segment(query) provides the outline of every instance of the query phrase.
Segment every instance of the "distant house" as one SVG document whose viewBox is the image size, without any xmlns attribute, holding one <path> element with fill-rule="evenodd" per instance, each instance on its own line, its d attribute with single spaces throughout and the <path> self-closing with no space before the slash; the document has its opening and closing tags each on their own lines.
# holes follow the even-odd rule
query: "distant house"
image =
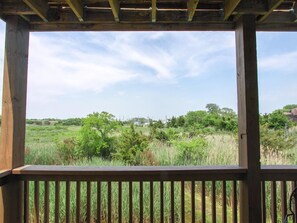
<svg viewBox="0 0 297 223">
<path fill-rule="evenodd" d="M 295 108 L 291 110 L 291 111 L 285 114 L 292 120 L 296 122 L 297 122 L 297 108 Z"/>
</svg>

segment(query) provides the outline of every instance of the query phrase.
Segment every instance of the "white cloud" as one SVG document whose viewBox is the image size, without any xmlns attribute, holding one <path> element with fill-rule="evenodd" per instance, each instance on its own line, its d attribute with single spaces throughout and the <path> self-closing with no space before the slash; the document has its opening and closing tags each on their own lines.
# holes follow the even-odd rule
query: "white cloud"
<svg viewBox="0 0 297 223">
<path fill-rule="evenodd" d="M 143 82 L 156 82 L 165 81 L 169 83 L 175 83 L 175 78 L 197 76 L 204 73 L 216 63 L 222 61 L 221 53 L 225 53 L 230 54 L 232 48 L 234 44 L 230 34 L 218 35 L 191 32 L 184 33 L 94 33 L 85 33 L 63 34 L 59 33 L 46 35 L 31 33 L 30 49 L 29 72 L 29 86 L 33 95 L 48 94 L 55 96 L 63 94 L 71 94 L 71 92 L 88 91 L 99 92 L 112 85 L 125 81 L 133 80 Z"/>
<path fill-rule="evenodd" d="M 293 52 L 288 52 L 280 54 L 276 54 L 269 56 L 264 57 L 266 58 L 260 58 L 259 61 L 259 69 L 263 69 L 263 71 L 274 71 L 281 72 L 282 76 L 285 72 L 287 72 L 291 73 L 296 71 L 297 67 L 296 59 L 297 57 L 297 51 L 291 51 Z"/>
</svg>

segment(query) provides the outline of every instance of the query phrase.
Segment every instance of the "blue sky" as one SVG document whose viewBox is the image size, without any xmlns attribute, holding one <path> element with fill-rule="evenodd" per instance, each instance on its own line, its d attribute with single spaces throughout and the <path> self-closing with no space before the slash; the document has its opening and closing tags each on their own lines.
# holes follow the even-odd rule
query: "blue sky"
<svg viewBox="0 0 297 223">
<path fill-rule="evenodd" d="M 97 111 L 107 111 L 122 119 L 137 117 L 163 118 L 184 114 L 188 111 L 204 109 L 207 103 L 215 103 L 222 107 L 237 108 L 235 58 L 235 45 L 234 32 L 88 32 L 84 32 L 52 33 L 31 33 L 30 40 L 27 114 L 27 118 L 56 118 L 83 117 L 90 113 Z M 258 42 L 260 113 L 270 112 L 287 104 L 297 103 L 297 47 L 296 43 L 297 33 L 269 33 L 257 33 Z M 0 69 L 3 71 L 4 23 L 0 23 Z"/>
</svg>

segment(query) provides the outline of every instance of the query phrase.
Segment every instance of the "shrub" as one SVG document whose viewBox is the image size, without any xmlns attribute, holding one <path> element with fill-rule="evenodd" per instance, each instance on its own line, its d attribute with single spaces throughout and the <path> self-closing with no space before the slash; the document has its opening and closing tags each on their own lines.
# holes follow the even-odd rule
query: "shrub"
<svg viewBox="0 0 297 223">
<path fill-rule="evenodd" d="M 122 161 L 127 164 L 132 165 L 139 165 L 141 162 L 141 155 L 144 150 L 148 147 L 148 141 L 147 137 L 140 132 L 140 133 L 136 132 L 133 123 L 128 129 L 124 129 L 121 134 L 119 138 L 118 137 L 117 149 L 116 153 L 113 156 L 114 158 Z"/>
<path fill-rule="evenodd" d="M 179 164 L 184 164 L 182 165 L 189 164 L 199 164 L 201 160 L 205 157 L 206 153 L 206 149 L 208 145 L 206 139 L 203 137 L 198 137 L 194 138 L 180 141 L 175 141 L 174 144 L 177 148 L 178 152 L 178 160 Z"/>
<path fill-rule="evenodd" d="M 62 141 L 64 142 L 59 143 L 57 148 L 59 156 L 64 164 L 69 164 L 76 160 L 78 156 L 77 151 L 77 142 L 75 138 L 67 138 Z"/>
</svg>

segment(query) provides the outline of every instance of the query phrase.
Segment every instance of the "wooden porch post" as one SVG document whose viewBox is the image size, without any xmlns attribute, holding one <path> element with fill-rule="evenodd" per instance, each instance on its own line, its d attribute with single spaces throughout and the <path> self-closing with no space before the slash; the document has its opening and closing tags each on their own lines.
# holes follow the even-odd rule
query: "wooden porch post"
<svg viewBox="0 0 297 223">
<path fill-rule="evenodd" d="M 12 16 L 6 19 L 6 38 L 4 62 L 3 96 L 2 103 L 2 121 L 0 155 L 0 169 L 10 169 L 24 165 L 25 124 L 26 110 L 27 77 L 28 57 L 29 35 L 29 30 L 27 25 L 19 16 Z M 22 216 L 23 214 L 22 186 L 20 182 L 12 182 L 0 189 L 0 223 L 14 223 L 23 222 Z"/>
<path fill-rule="evenodd" d="M 238 112 L 238 116 L 239 152 L 239 165 L 242 167 L 247 168 L 247 178 L 240 183 L 240 223 L 261 223 L 261 204 L 260 169 L 259 115 L 258 96 L 257 65 L 256 40 L 256 21 L 254 15 L 243 15 L 236 24 L 236 53 L 237 75 Z"/>
</svg>

